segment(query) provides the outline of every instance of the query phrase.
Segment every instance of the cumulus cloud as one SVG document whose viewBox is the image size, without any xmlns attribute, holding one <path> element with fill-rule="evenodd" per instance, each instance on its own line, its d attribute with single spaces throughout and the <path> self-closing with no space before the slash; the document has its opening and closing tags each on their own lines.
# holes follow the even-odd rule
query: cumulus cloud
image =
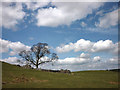
<svg viewBox="0 0 120 90">
<path fill-rule="evenodd" d="M 0 61 L 8 63 L 18 65 L 22 65 L 20 66 L 25 65 L 29 62 L 27 61 L 25 61 L 20 59 L 16 57 L 7 57 L 9 58 L 1 59 L 0 60 Z"/>
<path fill-rule="evenodd" d="M 1 59 L 0 60 L 1 61 L 6 62 L 11 64 L 15 64 L 18 63 L 18 58 L 16 57 L 7 57 L 9 58 Z"/>
<path fill-rule="evenodd" d="M 102 2 L 100 3 L 101 2 L 97 3 L 93 2 L 85 3 L 79 3 L 71 2 L 73 3 L 67 2 L 66 3 L 60 2 L 62 3 L 58 2 L 52 2 L 52 5 L 57 7 L 52 8 L 54 7 L 51 7 L 43 9 L 39 9 L 37 14 L 36 16 L 37 22 L 37 26 L 43 26 L 56 27 L 62 25 L 69 25 L 74 21 L 79 20 L 85 18 L 88 14 L 92 14 L 92 11 L 98 8 L 104 4 Z"/>
<path fill-rule="evenodd" d="M 89 54 L 82 53 L 82 55 L 81 53 L 79 57 L 73 57 L 62 59 L 60 59 L 55 63 L 60 64 L 66 65 L 75 64 L 82 64 L 90 62 L 91 59 Z"/>
<path fill-rule="evenodd" d="M 101 57 L 99 56 L 95 56 L 93 59 L 93 61 L 100 61 L 101 59 Z"/>
<path fill-rule="evenodd" d="M 102 17 L 99 18 L 99 23 L 96 23 L 96 26 L 103 28 L 108 28 L 112 26 L 116 26 L 118 23 L 118 11 L 120 9 L 115 10 L 111 12 L 107 13 Z"/>
<path fill-rule="evenodd" d="M 0 27 L 2 27 L 3 25 L 4 28 L 11 29 L 11 28 L 14 29 L 16 25 L 17 25 L 19 21 L 23 19 L 25 15 L 25 13 L 22 9 L 22 3 L 15 3 L 15 5 L 12 5 L 12 3 L 8 3 L 7 2 L 0 4 L 0 8 L 3 8 L 1 9 L 0 10 L 1 10 L 0 13 L 1 11 L 0 16 Z"/>
<path fill-rule="evenodd" d="M 62 25 L 69 25 L 73 22 L 77 20 L 83 19 L 84 18 L 88 16 L 86 15 L 92 14 L 93 10 L 97 9 L 103 5 L 105 3 L 103 2 L 88 2 L 90 3 L 83 2 L 85 3 L 81 2 L 76 3 L 74 2 L 55 2 L 51 1 L 53 6 L 55 6 L 56 7 L 43 8 L 41 7 L 47 6 L 50 0 L 46 0 L 44 3 L 44 0 L 40 1 L 42 2 L 24 2 L 25 5 L 27 6 L 27 9 L 30 9 L 34 11 L 34 10 L 38 9 L 38 10 L 37 14 L 33 15 L 36 17 L 37 21 L 36 25 L 39 26 L 43 26 L 56 27 Z M 15 28 L 16 25 L 20 23 L 18 22 L 21 21 L 26 16 L 27 16 L 25 12 L 21 9 L 23 9 L 22 5 L 23 3 L 19 2 L 15 3 L 15 5 L 11 5 L 13 4 L 9 2 L 4 2 L 4 3 L 0 5 L 0 8 L 4 8 L 4 10 L 1 9 L 0 12 L 1 12 L 0 15 L 1 16 L 0 21 L 0 26 L 2 26 L 6 28 L 11 29 Z M 117 14 L 117 10 L 114 11 L 109 13 L 108 13 L 104 16 L 99 19 L 99 21 L 100 23 L 95 24 L 100 27 L 104 27 L 115 26 L 117 23 L 118 18 Z M 87 25 L 83 22 L 80 24 L 84 27 Z M 110 23 L 109 21 L 110 19 Z"/>
<path fill-rule="evenodd" d="M 7 52 L 8 52 L 10 48 L 11 50 L 9 54 L 11 55 L 15 55 L 19 53 L 20 51 L 25 50 L 29 50 L 30 48 L 30 46 L 27 46 L 23 44 L 20 42 L 13 42 L 6 40 L 4 40 L 0 38 L 0 53 Z"/>
<path fill-rule="evenodd" d="M 19 59 L 16 57 L 7 57 L 9 58 L 1 59 L 0 60 L 0 61 L 12 64 L 19 64 Z"/>
<path fill-rule="evenodd" d="M 50 69 L 58 69 L 56 70 L 61 69 L 68 69 L 72 71 L 76 71 L 87 70 L 100 70 L 104 69 L 102 70 L 111 69 L 117 69 L 118 67 L 118 58 L 116 57 L 105 59 L 101 62 L 96 62 L 99 61 L 101 59 L 100 56 L 96 56 L 92 58 L 91 58 L 89 54 L 82 53 L 81 52 L 80 57 L 73 57 L 62 59 L 57 60 L 59 61 L 54 62 L 55 64 L 53 65 L 49 63 L 44 64 L 39 66 L 39 68 Z M 5 62 L 12 64 L 16 64 L 23 65 L 27 64 L 27 62 L 22 60 L 18 61 L 20 60 L 16 57 L 7 57 L 9 58 L 1 59 L 0 60 L 0 61 Z M 48 57 L 44 57 L 45 60 L 45 58 L 47 59 Z M 93 61 L 96 60 L 98 61 Z M 19 62 L 21 61 L 22 63 Z"/>
<path fill-rule="evenodd" d="M 101 52 L 104 51 L 102 52 L 107 51 L 109 52 L 109 51 L 114 49 L 115 47 L 114 48 L 115 44 L 110 40 L 104 40 L 106 41 L 101 40 L 95 43 L 94 44 L 91 50 L 93 52 Z M 116 48 L 117 48 L 117 47 L 116 46 Z"/>
<path fill-rule="evenodd" d="M 59 53 L 68 52 L 72 50 L 74 50 L 76 52 L 80 51 L 91 52 L 108 52 L 117 53 L 118 51 L 118 47 L 116 42 L 115 44 L 110 40 L 104 40 L 106 41 L 100 40 L 96 42 L 92 42 L 88 40 L 81 39 L 79 40 L 75 43 L 70 43 L 66 45 L 56 47 L 56 51 Z"/>
<path fill-rule="evenodd" d="M 81 53 L 80 56 L 80 58 L 90 58 L 90 55 L 89 54 Z"/>
<path fill-rule="evenodd" d="M 93 42 L 92 42 L 88 40 L 81 39 L 77 41 L 77 42 L 73 44 L 74 48 L 75 53 L 76 52 L 81 51 L 91 51 L 91 47 L 93 46 Z"/>
<path fill-rule="evenodd" d="M 0 38 L 0 52 L 2 53 L 10 51 L 9 50 L 9 46 L 8 45 L 10 42 L 11 41 L 3 40 Z"/>
<path fill-rule="evenodd" d="M 107 58 L 101 59 L 101 57 L 100 56 L 96 56 L 92 58 L 88 57 L 90 58 L 84 58 L 84 60 L 82 61 L 76 57 L 75 59 L 75 57 L 67 58 L 59 60 L 57 60 L 59 61 L 55 63 L 53 67 L 51 64 L 45 64 L 40 66 L 41 68 L 48 69 L 58 69 L 56 70 L 61 69 L 68 69 L 72 71 L 76 71 L 87 70 L 102 70 L 113 69 L 117 69 L 118 67 L 118 62 L 117 64 L 118 60 L 117 57 L 112 58 L 108 58 L 107 60 Z M 94 61 L 94 59 L 98 60 L 98 61 Z M 102 62 L 98 62 L 100 60 L 102 60 Z M 79 60 L 76 60 L 77 59 Z"/>
<path fill-rule="evenodd" d="M 68 65 L 77 65 L 80 64 L 78 65 L 89 63 L 93 63 L 101 60 L 101 57 L 100 56 L 96 56 L 92 58 L 91 58 L 90 54 L 85 53 L 81 53 L 79 57 L 69 57 L 64 59 L 60 59 L 56 62 L 57 64 Z"/>
</svg>

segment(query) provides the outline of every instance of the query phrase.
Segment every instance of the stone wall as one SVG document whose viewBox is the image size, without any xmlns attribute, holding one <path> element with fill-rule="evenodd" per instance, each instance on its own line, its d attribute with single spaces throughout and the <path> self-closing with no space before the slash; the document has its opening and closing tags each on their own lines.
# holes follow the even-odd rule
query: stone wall
<svg viewBox="0 0 120 90">
<path fill-rule="evenodd" d="M 60 69 L 62 70 L 53 70 L 41 69 L 41 71 L 51 72 L 55 72 L 64 73 L 71 73 L 71 71 L 66 69 L 67 70 Z"/>
</svg>

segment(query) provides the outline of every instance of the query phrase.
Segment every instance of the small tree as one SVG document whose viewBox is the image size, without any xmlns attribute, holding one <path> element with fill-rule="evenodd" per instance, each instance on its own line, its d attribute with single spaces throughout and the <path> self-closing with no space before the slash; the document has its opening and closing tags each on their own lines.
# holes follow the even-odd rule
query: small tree
<svg viewBox="0 0 120 90">
<path fill-rule="evenodd" d="M 51 62 L 58 59 L 58 57 L 56 53 L 51 53 L 50 51 L 47 43 L 39 43 L 34 45 L 33 45 L 29 51 L 24 50 L 19 53 L 19 57 L 20 55 L 23 59 L 28 61 L 32 63 L 31 64 L 35 65 L 37 69 L 39 65 L 42 64 L 49 62 Z M 42 60 L 43 56 L 44 57 L 49 55 L 52 55 L 52 57 L 47 59 L 48 60 Z"/>
</svg>

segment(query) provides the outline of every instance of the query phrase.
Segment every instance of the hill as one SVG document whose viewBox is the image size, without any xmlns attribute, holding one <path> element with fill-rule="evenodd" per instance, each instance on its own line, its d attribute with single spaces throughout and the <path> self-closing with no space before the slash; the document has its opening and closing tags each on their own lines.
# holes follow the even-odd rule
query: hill
<svg viewBox="0 0 120 90">
<path fill-rule="evenodd" d="M 3 88 L 118 88 L 118 72 L 108 71 L 84 71 L 74 72 L 70 74 L 59 73 L 49 72 L 45 72 L 32 69 L 27 69 L 6 63 L 2 63 L 2 84 Z"/>
</svg>

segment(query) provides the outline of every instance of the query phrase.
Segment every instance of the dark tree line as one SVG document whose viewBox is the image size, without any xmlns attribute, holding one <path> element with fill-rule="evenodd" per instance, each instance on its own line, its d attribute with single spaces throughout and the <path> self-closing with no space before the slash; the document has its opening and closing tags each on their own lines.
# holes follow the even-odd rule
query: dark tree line
<svg viewBox="0 0 120 90">
<path fill-rule="evenodd" d="M 24 50 L 19 53 L 19 57 L 20 56 L 25 60 L 31 62 L 31 64 L 35 65 L 37 69 L 39 65 L 50 62 L 54 61 L 58 59 L 58 57 L 56 53 L 51 53 L 47 43 L 39 43 L 34 45 L 33 45 L 29 51 Z M 45 57 L 46 55 L 47 57 L 50 56 L 52 57 L 47 59 L 48 60 L 43 60 L 41 59 Z"/>
</svg>

